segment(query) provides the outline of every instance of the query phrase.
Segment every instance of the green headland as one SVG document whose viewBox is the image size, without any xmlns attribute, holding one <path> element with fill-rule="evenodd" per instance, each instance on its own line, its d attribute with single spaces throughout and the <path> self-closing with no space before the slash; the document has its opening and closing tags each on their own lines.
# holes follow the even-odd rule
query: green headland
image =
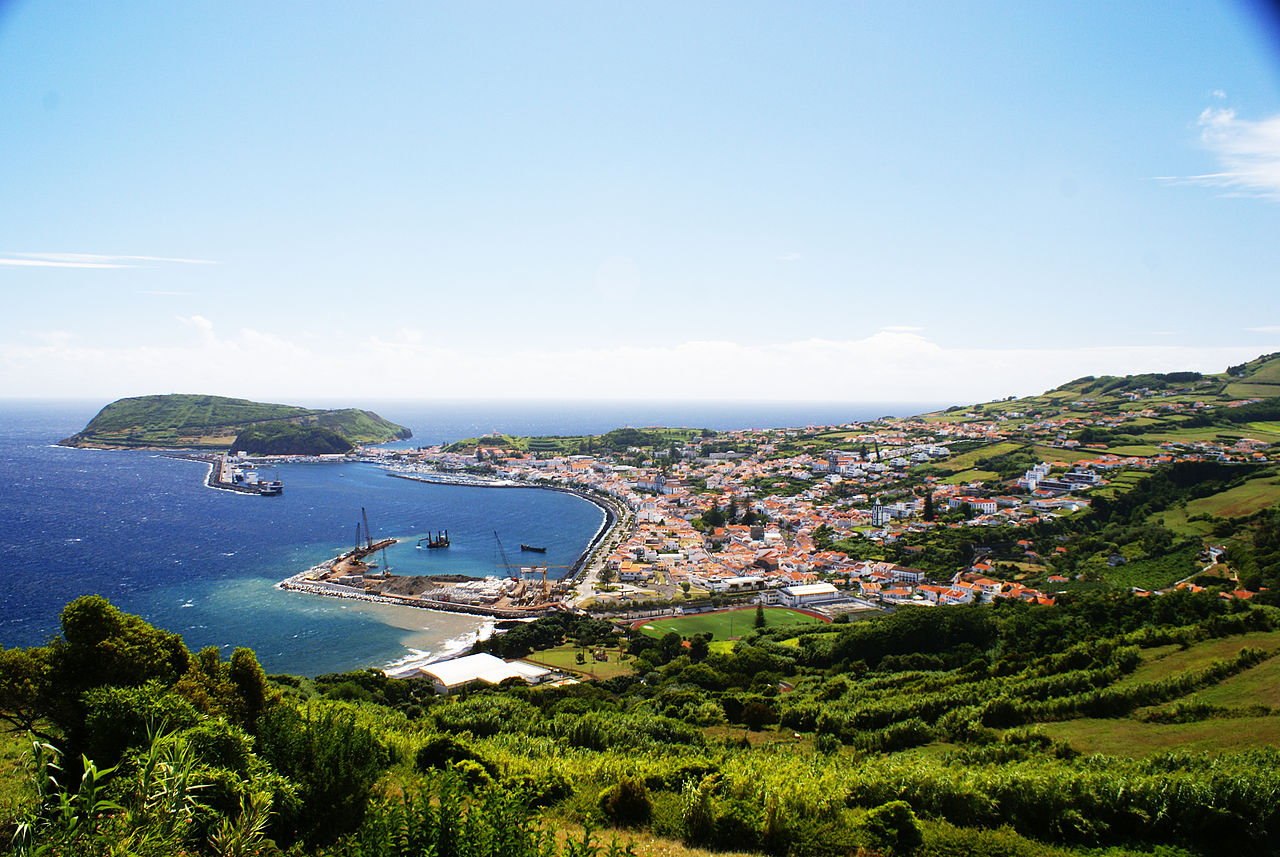
<svg viewBox="0 0 1280 857">
<path fill-rule="evenodd" d="M 216 396 L 185 394 L 167 394 L 120 399 L 104 407 L 80 432 L 62 441 L 63 445 L 99 448 L 172 448 L 231 449 L 243 432 L 249 432 L 239 447 L 251 451 L 269 451 L 255 447 L 271 444 L 274 452 L 316 453 L 345 451 L 357 443 L 378 443 L 411 437 L 411 431 L 372 412 L 355 408 L 335 409 L 315 409 Z"/>
</svg>

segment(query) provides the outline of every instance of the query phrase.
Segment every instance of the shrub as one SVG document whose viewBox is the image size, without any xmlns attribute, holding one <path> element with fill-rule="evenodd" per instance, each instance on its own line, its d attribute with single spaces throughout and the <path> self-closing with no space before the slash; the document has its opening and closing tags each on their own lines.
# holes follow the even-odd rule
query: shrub
<svg viewBox="0 0 1280 857">
<path fill-rule="evenodd" d="M 624 777 L 615 784 L 601 791 L 597 803 L 603 814 L 615 825 L 623 827 L 639 827 L 647 823 L 652 815 L 653 803 L 648 790 L 643 780 L 633 777 Z"/>
<path fill-rule="evenodd" d="M 920 825 L 911 808 L 905 801 L 897 800 L 882 805 L 868 811 L 861 826 L 872 847 L 887 850 L 895 854 L 905 855 L 913 853 L 921 845 L 923 837 Z"/>
</svg>

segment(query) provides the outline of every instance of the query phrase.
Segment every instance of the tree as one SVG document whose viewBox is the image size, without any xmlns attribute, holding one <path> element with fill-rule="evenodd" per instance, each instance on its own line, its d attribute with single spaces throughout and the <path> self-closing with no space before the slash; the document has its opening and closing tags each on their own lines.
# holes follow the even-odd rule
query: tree
<svg viewBox="0 0 1280 857">
<path fill-rule="evenodd" d="M 690 638 L 689 643 L 689 653 L 690 659 L 696 663 L 704 661 L 707 657 L 709 653 L 709 645 L 711 638 L 711 634 L 697 634 Z"/>
<path fill-rule="evenodd" d="M 756 612 L 754 622 L 754 627 L 759 628 L 763 628 L 766 626 L 767 622 L 764 611 L 763 603 L 757 603 Z"/>
<path fill-rule="evenodd" d="M 934 521 L 936 512 L 935 514 L 934 500 L 932 491 L 927 491 L 924 500 L 923 517 L 925 521 Z"/>
<path fill-rule="evenodd" d="M 330 844 L 341 834 L 358 828 L 364 816 L 374 785 L 387 764 L 386 751 L 370 731 L 356 722 L 353 714 L 330 710 L 318 714 L 310 710 L 302 714 L 292 707 L 278 705 L 262 718 L 258 743 L 259 753 L 277 770 L 299 786 L 298 804 L 279 814 L 275 819 L 277 843 L 296 828 L 310 844 Z"/>
</svg>

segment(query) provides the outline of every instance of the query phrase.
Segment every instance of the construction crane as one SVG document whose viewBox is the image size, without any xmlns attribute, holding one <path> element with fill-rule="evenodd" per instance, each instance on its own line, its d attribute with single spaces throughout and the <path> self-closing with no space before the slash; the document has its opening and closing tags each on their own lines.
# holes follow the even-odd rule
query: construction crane
<svg viewBox="0 0 1280 857">
<path fill-rule="evenodd" d="M 372 550 L 373 544 L 367 514 L 365 507 L 361 508 L 365 532 L 366 541 L 368 549 Z"/>
<path fill-rule="evenodd" d="M 495 529 L 493 532 L 498 552 L 502 561 L 499 565 L 505 568 L 519 568 L 519 566 L 514 566 L 510 563 L 497 531 Z M 519 574 L 512 574 L 512 579 L 518 581 L 521 579 Z"/>
<path fill-rule="evenodd" d="M 524 581 L 526 575 L 540 575 L 542 595 L 544 602 L 549 596 L 549 585 L 547 579 L 547 570 L 552 567 L 566 569 L 573 568 L 568 565 L 561 565 L 549 566 L 545 564 L 530 566 L 508 564 L 504 563 L 504 567 L 518 569 L 518 571 L 512 574 L 512 580 Z"/>
</svg>

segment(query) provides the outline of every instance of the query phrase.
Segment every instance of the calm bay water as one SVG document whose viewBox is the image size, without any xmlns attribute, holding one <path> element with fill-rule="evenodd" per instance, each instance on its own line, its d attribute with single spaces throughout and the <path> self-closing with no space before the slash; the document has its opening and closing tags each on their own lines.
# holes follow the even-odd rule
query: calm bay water
<svg viewBox="0 0 1280 857">
<path fill-rule="evenodd" d="M 546 545 L 549 565 L 572 564 L 602 522 L 601 510 L 583 500 L 560 492 L 433 485 L 392 478 L 378 468 L 360 464 L 295 464 L 279 468 L 286 492 L 276 499 L 237 495 L 204 487 L 205 466 L 140 451 L 99 451 L 57 448 L 56 441 L 81 429 L 103 403 L 0 401 L 0 559 L 8 577 L 0 591 L 0 646 L 34 645 L 58 632 L 58 614 L 65 603 L 82 594 L 100 593 L 124 610 L 182 634 L 189 648 L 251 646 L 268 671 L 310 674 L 386 664 L 424 653 L 438 653 L 467 644 L 482 623 L 477 618 L 276 591 L 275 582 L 353 545 L 361 507 L 366 507 L 374 534 L 402 539 L 386 556 L 395 573 L 493 574 L 498 561 L 494 530 L 515 562 L 522 542 Z M 603 405 L 400 401 L 361 404 L 414 430 L 413 446 L 501 431 L 513 434 L 595 434 L 623 425 L 680 425 L 726 429 L 829 423 L 928 410 L 930 405 L 706 405 L 617 402 Z M 414 550 L 414 542 L 429 531 L 448 528 L 453 546 L 444 551 Z"/>
</svg>

